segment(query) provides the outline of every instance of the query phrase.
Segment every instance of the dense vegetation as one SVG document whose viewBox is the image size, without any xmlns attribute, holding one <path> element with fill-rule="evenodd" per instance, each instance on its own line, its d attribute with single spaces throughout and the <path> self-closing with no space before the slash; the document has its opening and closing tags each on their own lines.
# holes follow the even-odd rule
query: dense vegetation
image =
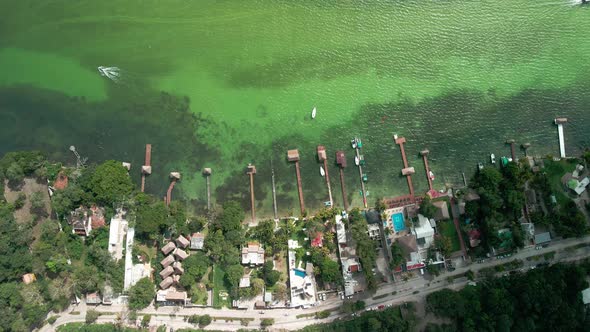
<svg viewBox="0 0 590 332">
<path fill-rule="evenodd" d="M 587 331 L 590 327 L 590 317 L 585 314 L 584 306 L 581 300 L 581 291 L 589 286 L 585 280 L 590 270 L 590 265 L 579 266 L 558 264 L 547 268 L 539 268 L 531 271 L 526 274 L 494 279 L 489 279 L 474 286 L 469 286 L 459 291 L 446 289 L 427 295 L 427 310 L 441 317 L 447 317 L 453 319 L 456 325 L 454 330 L 461 331 Z"/>
<path fill-rule="evenodd" d="M 350 227 L 353 240 L 356 242 L 357 248 L 357 254 L 359 257 L 367 282 L 367 287 L 371 292 L 377 289 L 377 281 L 372 271 L 375 266 L 376 257 L 377 257 L 376 249 L 378 246 L 374 241 L 370 239 L 367 233 L 367 223 L 365 219 L 358 208 L 356 208 L 350 211 L 349 216 Z"/>
<path fill-rule="evenodd" d="M 355 319 L 349 320 L 339 320 L 329 323 L 308 326 L 299 331 L 306 332 L 316 332 L 345 331 L 349 332 L 362 331 L 391 331 L 408 332 L 413 330 L 415 318 L 414 319 L 412 308 L 402 310 L 400 307 L 391 307 L 381 311 L 369 311 L 365 312 Z M 401 312 L 405 313 L 403 318 Z"/>
</svg>

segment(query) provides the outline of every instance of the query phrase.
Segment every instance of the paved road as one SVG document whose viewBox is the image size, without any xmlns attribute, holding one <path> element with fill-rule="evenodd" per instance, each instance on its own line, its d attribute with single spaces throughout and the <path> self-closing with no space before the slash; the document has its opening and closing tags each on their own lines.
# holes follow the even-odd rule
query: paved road
<svg viewBox="0 0 590 332">
<path fill-rule="evenodd" d="M 465 267 L 458 268 L 452 273 L 445 273 L 429 281 L 418 277 L 406 282 L 401 282 L 382 284 L 371 298 L 357 297 L 366 302 L 368 308 L 383 304 L 398 304 L 410 301 L 423 300 L 427 294 L 445 288 L 459 289 L 467 284 L 468 280 L 461 276 L 469 270 L 476 272 L 482 269 L 506 263 L 515 259 L 520 259 L 525 263 L 524 270 L 539 262 L 527 261 L 525 258 L 556 251 L 553 261 L 570 261 L 590 257 L 590 246 L 574 250 L 563 250 L 569 247 L 582 243 L 590 244 L 590 236 L 582 238 L 569 239 L 553 242 L 549 247 L 538 250 L 532 248 L 524 249 L 506 259 L 490 259 L 483 263 L 475 263 Z M 258 327 L 262 318 L 272 318 L 276 321 L 273 327 L 292 330 L 301 328 L 307 325 L 329 321 L 347 316 L 346 314 L 334 313 L 328 319 L 318 320 L 312 317 L 296 319 L 297 315 L 313 313 L 324 310 L 337 310 L 343 302 L 338 298 L 333 298 L 322 302 L 321 306 L 305 309 L 234 310 L 230 309 L 164 307 L 157 308 L 149 307 L 137 314 L 140 318 L 144 314 L 152 314 L 152 325 L 165 325 L 177 328 L 192 326 L 183 320 L 185 316 L 208 314 L 213 317 L 254 318 L 249 324 L 248 328 Z M 56 326 L 70 322 L 83 321 L 87 307 L 82 303 L 76 307 L 69 308 L 68 312 L 77 311 L 80 315 L 62 314 L 53 326 L 45 326 L 40 331 L 54 331 Z M 106 314 L 100 316 L 99 322 L 114 322 L 116 318 L 114 314 L 126 311 L 125 305 L 114 304 L 110 306 L 99 306 L 94 309 Z M 207 328 L 225 330 L 229 329 L 234 330 L 242 327 L 239 321 L 228 322 L 216 321 Z M 447 281 L 450 277 L 456 277 L 451 284 Z M 380 296 L 384 296 L 376 301 L 372 298 Z"/>
</svg>

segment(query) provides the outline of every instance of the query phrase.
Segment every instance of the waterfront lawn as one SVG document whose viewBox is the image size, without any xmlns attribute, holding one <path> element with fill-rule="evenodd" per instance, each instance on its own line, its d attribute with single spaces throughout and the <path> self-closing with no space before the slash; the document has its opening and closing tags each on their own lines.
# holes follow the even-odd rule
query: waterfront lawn
<svg viewBox="0 0 590 332">
<path fill-rule="evenodd" d="M 225 273 L 222 268 L 215 264 L 213 271 L 214 274 L 213 277 L 214 288 L 213 293 L 213 306 L 216 308 L 221 308 L 224 306 L 230 308 L 229 302 L 229 298 L 227 290 L 224 284 L 224 279 Z M 223 294 L 225 294 L 225 300 L 223 295 Z"/>
<path fill-rule="evenodd" d="M 545 166 L 544 170 L 548 176 L 552 191 L 555 195 L 557 201 L 560 206 L 562 206 L 570 199 L 567 195 L 565 191 L 563 183 L 562 184 L 561 179 L 567 172 L 573 172 L 578 161 L 574 159 L 570 160 L 563 159 L 559 161 L 545 160 Z"/>
<path fill-rule="evenodd" d="M 438 232 L 442 235 L 450 238 L 451 239 L 452 247 L 452 252 L 455 252 L 461 250 L 461 248 L 458 235 L 456 231 L 453 223 L 450 219 L 446 221 L 441 221 L 437 223 Z"/>
</svg>

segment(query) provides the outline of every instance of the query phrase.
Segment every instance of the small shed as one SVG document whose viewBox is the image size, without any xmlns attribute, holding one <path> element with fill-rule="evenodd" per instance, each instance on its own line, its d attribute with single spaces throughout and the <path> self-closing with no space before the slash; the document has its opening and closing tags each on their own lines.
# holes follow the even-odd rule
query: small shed
<svg viewBox="0 0 590 332">
<path fill-rule="evenodd" d="M 291 149 L 293 150 L 288 150 L 287 155 L 288 160 L 289 162 L 298 161 L 300 160 L 299 153 L 297 149 Z"/>
<path fill-rule="evenodd" d="M 347 164 L 345 155 L 343 151 L 336 151 L 336 162 L 339 167 L 344 168 L 348 165 Z"/>
<path fill-rule="evenodd" d="M 321 163 L 322 162 L 328 159 L 327 158 L 325 147 L 321 145 L 320 144 L 317 148 L 318 159 Z"/>
</svg>

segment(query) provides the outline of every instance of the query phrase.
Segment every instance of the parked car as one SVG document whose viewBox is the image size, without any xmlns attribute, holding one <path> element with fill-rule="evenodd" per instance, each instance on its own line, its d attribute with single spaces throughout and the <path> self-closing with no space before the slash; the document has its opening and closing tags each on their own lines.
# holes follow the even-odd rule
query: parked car
<svg viewBox="0 0 590 332">
<path fill-rule="evenodd" d="M 385 308 L 385 305 L 380 305 L 379 304 L 378 309 L 381 310 Z"/>
</svg>

